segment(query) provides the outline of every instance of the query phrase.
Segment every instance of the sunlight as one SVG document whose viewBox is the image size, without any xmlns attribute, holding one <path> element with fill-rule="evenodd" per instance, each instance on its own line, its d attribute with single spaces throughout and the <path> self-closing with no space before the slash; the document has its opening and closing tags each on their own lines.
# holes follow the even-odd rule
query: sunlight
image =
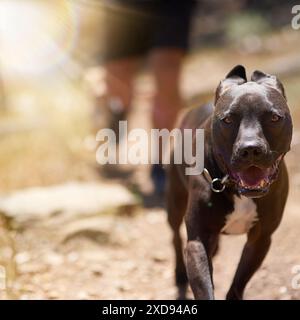
<svg viewBox="0 0 300 320">
<path fill-rule="evenodd" d="M 0 0 L 0 61 L 2 72 L 9 76 L 17 76 L 15 75 L 29 76 L 40 75 L 50 71 L 60 66 L 65 62 L 75 45 L 78 26 L 78 21 L 74 9 L 67 0 L 40 1 L 16 0 Z"/>
</svg>

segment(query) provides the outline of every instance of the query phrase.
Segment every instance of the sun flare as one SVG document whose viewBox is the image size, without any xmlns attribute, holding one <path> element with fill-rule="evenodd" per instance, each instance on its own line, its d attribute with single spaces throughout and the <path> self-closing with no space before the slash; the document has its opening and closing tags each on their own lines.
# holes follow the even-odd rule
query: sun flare
<svg viewBox="0 0 300 320">
<path fill-rule="evenodd" d="M 52 70 L 63 63 L 68 57 L 75 45 L 78 23 L 74 9 L 68 0 L 39 1 L 35 0 L 0 0 L 0 61 L 2 71 L 11 76 L 20 75 L 30 76 L 43 74 Z"/>
</svg>

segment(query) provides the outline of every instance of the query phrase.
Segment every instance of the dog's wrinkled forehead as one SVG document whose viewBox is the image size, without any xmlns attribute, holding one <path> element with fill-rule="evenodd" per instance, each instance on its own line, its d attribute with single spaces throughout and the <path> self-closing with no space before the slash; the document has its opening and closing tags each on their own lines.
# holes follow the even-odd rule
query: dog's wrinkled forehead
<svg viewBox="0 0 300 320">
<path fill-rule="evenodd" d="M 269 99 L 270 89 L 264 87 L 254 82 L 247 82 L 238 86 L 233 86 L 229 88 L 222 94 L 221 98 L 225 100 L 229 101 L 233 104 L 238 104 L 248 100 L 255 100 L 259 101 L 260 100 L 264 101 L 269 102 Z"/>
<path fill-rule="evenodd" d="M 220 111 L 224 109 L 225 107 L 228 111 L 235 110 L 245 111 L 250 109 L 252 111 L 258 110 L 259 111 L 270 110 L 278 107 L 282 108 L 281 106 L 286 104 L 283 98 L 278 92 L 266 87 L 260 85 L 254 82 L 247 82 L 247 83 L 234 87 L 233 87 L 223 94 L 221 98 L 222 102 L 217 104 L 217 109 Z"/>
<path fill-rule="evenodd" d="M 244 103 L 251 102 L 253 105 L 257 104 L 257 105 L 269 107 L 274 106 L 280 106 L 286 109 L 286 98 L 283 86 L 279 80 L 274 76 L 266 74 L 260 71 L 256 71 L 251 75 L 251 80 L 247 82 L 246 72 L 244 66 L 237 66 L 231 70 L 224 80 L 221 81 L 216 91 L 215 102 L 216 109 L 221 109 L 226 106 L 231 105 L 239 105 Z"/>
</svg>

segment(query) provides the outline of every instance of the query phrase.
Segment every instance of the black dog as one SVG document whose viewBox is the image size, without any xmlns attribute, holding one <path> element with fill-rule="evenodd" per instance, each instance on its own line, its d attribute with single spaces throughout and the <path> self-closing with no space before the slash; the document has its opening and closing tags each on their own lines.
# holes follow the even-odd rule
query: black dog
<svg viewBox="0 0 300 320">
<path fill-rule="evenodd" d="M 168 219 L 174 233 L 174 244 L 176 255 L 176 282 L 179 292 L 179 298 L 185 298 L 188 280 L 196 299 L 214 299 L 212 272 L 212 258 L 217 251 L 219 234 L 236 234 L 247 233 L 248 237 L 232 284 L 227 295 L 227 299 L 242 299 L 245 286 L 261 264 L 270 247 L 272 234 L 280 224 L 288 193 L 288 176 L 283 157 L 289 151 L 292 135 L 292 122 L 283 86 L 275 76 L 256 71 L 251 75 L 251 81 L 247 82 L 246 73 L 244 66 L 236 66 L 219 85 L 217 89 L 213 108 L 208 105 L 190 111 L 182 121 L 181 128 L 205 128 L 205 145 L 204 166 L 206 170 L 203 174 L 187 177 L 184 173 L 185 165 L 171 164 L 169 170 L 169 180 L 167 193 L 168 209 Z M 184 261 L 179 229 L 185 216 L 188 240 L 185 252 L 186 256 Z"/>
</svg>

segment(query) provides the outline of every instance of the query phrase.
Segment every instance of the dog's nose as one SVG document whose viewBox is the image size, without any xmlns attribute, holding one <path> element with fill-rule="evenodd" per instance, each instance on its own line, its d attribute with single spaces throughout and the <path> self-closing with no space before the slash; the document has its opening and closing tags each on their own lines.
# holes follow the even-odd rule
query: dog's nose
<svg viewBox="0 0 300 320">
<path fill-rule="evenodd" d="M 242 147 L 241 147 L 239 151 L 239 155 L 240 159 L 246 160 L 249 161 L 255 161 L 260 160 L 263 154 L 263 150 L 260 146 L 256 145 L 246 145 Z"/>
</svg>

